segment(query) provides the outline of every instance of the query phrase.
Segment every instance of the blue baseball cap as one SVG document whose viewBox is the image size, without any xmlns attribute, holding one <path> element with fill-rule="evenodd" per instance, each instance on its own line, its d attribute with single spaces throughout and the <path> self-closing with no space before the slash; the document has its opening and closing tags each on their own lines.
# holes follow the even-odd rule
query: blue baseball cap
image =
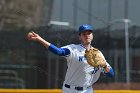
<svg viewBox="0 0 140 93">
<path fill-rule="evenodd" d="M 87 24 L 84 24 L 80 26 L 79 29 L 79 34 L 82 32 L 89 30 L 87 31 L 93 31 L 93 27 L 92 26 Z"/>
</svg>

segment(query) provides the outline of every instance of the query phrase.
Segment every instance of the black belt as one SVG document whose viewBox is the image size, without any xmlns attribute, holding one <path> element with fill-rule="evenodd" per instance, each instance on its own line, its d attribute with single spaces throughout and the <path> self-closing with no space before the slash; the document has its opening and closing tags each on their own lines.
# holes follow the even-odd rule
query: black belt
<svg viewBox="0 0 140 93">
<path fill-rule="evenodd" d="M 76 90 L 81 91 L 83 90 L 83 87 L 75 87 Z M 67 88 L 70 88 L 70 85 L 67 84 L 63 85 Z"/>
</svg>

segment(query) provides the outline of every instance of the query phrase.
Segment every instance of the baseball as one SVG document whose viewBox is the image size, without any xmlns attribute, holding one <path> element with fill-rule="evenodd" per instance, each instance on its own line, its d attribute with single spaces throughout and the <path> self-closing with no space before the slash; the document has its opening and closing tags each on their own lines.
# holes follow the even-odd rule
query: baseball
<svg viewBox="0 0 140 93">
<path fill-rule="evenodd" d="M 33 34 L 30 32 L 27 34 L 27 37 L 30 41 L 30 39 Z"/>
</svg>

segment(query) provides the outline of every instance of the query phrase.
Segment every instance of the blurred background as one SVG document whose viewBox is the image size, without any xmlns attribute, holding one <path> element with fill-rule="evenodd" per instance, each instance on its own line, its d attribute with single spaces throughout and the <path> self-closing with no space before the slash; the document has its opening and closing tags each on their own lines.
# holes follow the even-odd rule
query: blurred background
<svg viewBox="0 0 140 93">
<path fill-rule="evenodd" d="M 61 89 L 64 79 L 67 67 L 66 60 L 53 54 L 46 49 L 40 43 L 28 41 L 26 38 L 27 33 L 32 30 L 33 30 L 37 33 L 42 37 L 55 45 L 59 47 L 72 43 L 76 44 L 80 43 L 78 39 L 78 27 L 82 24 L 91 24 L 94 28 L 94 40 L 92 43 L 93 46 L 101 50 L 109 64 L 112 66 L 115 72 L 115 78 L 106 78 L 105 76 L 101 75 L 100 79 L 94 85 L 95 89 L 133 89 L 140 90 L 140 42 L 140 12 L 139 8 L 140 0 L 0 0 L 0 88 L 15 88 L 24 89 L 22 88 L 31 89 Z"/>
</svg>

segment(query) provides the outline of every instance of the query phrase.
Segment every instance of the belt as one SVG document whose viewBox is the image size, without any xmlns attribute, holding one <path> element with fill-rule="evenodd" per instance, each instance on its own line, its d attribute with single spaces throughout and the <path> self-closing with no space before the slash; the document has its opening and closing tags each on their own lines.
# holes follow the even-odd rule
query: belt
<svg viewBox="0 0 140 93">
<path fill-rule="evenodd" d="M 82 87 L 75 87 L 75 90 L 81 91 L 85 88 Z M 67 88 L 71 88 L 70 85 L 67 84 L 63 85 Z"/>
</svg>

